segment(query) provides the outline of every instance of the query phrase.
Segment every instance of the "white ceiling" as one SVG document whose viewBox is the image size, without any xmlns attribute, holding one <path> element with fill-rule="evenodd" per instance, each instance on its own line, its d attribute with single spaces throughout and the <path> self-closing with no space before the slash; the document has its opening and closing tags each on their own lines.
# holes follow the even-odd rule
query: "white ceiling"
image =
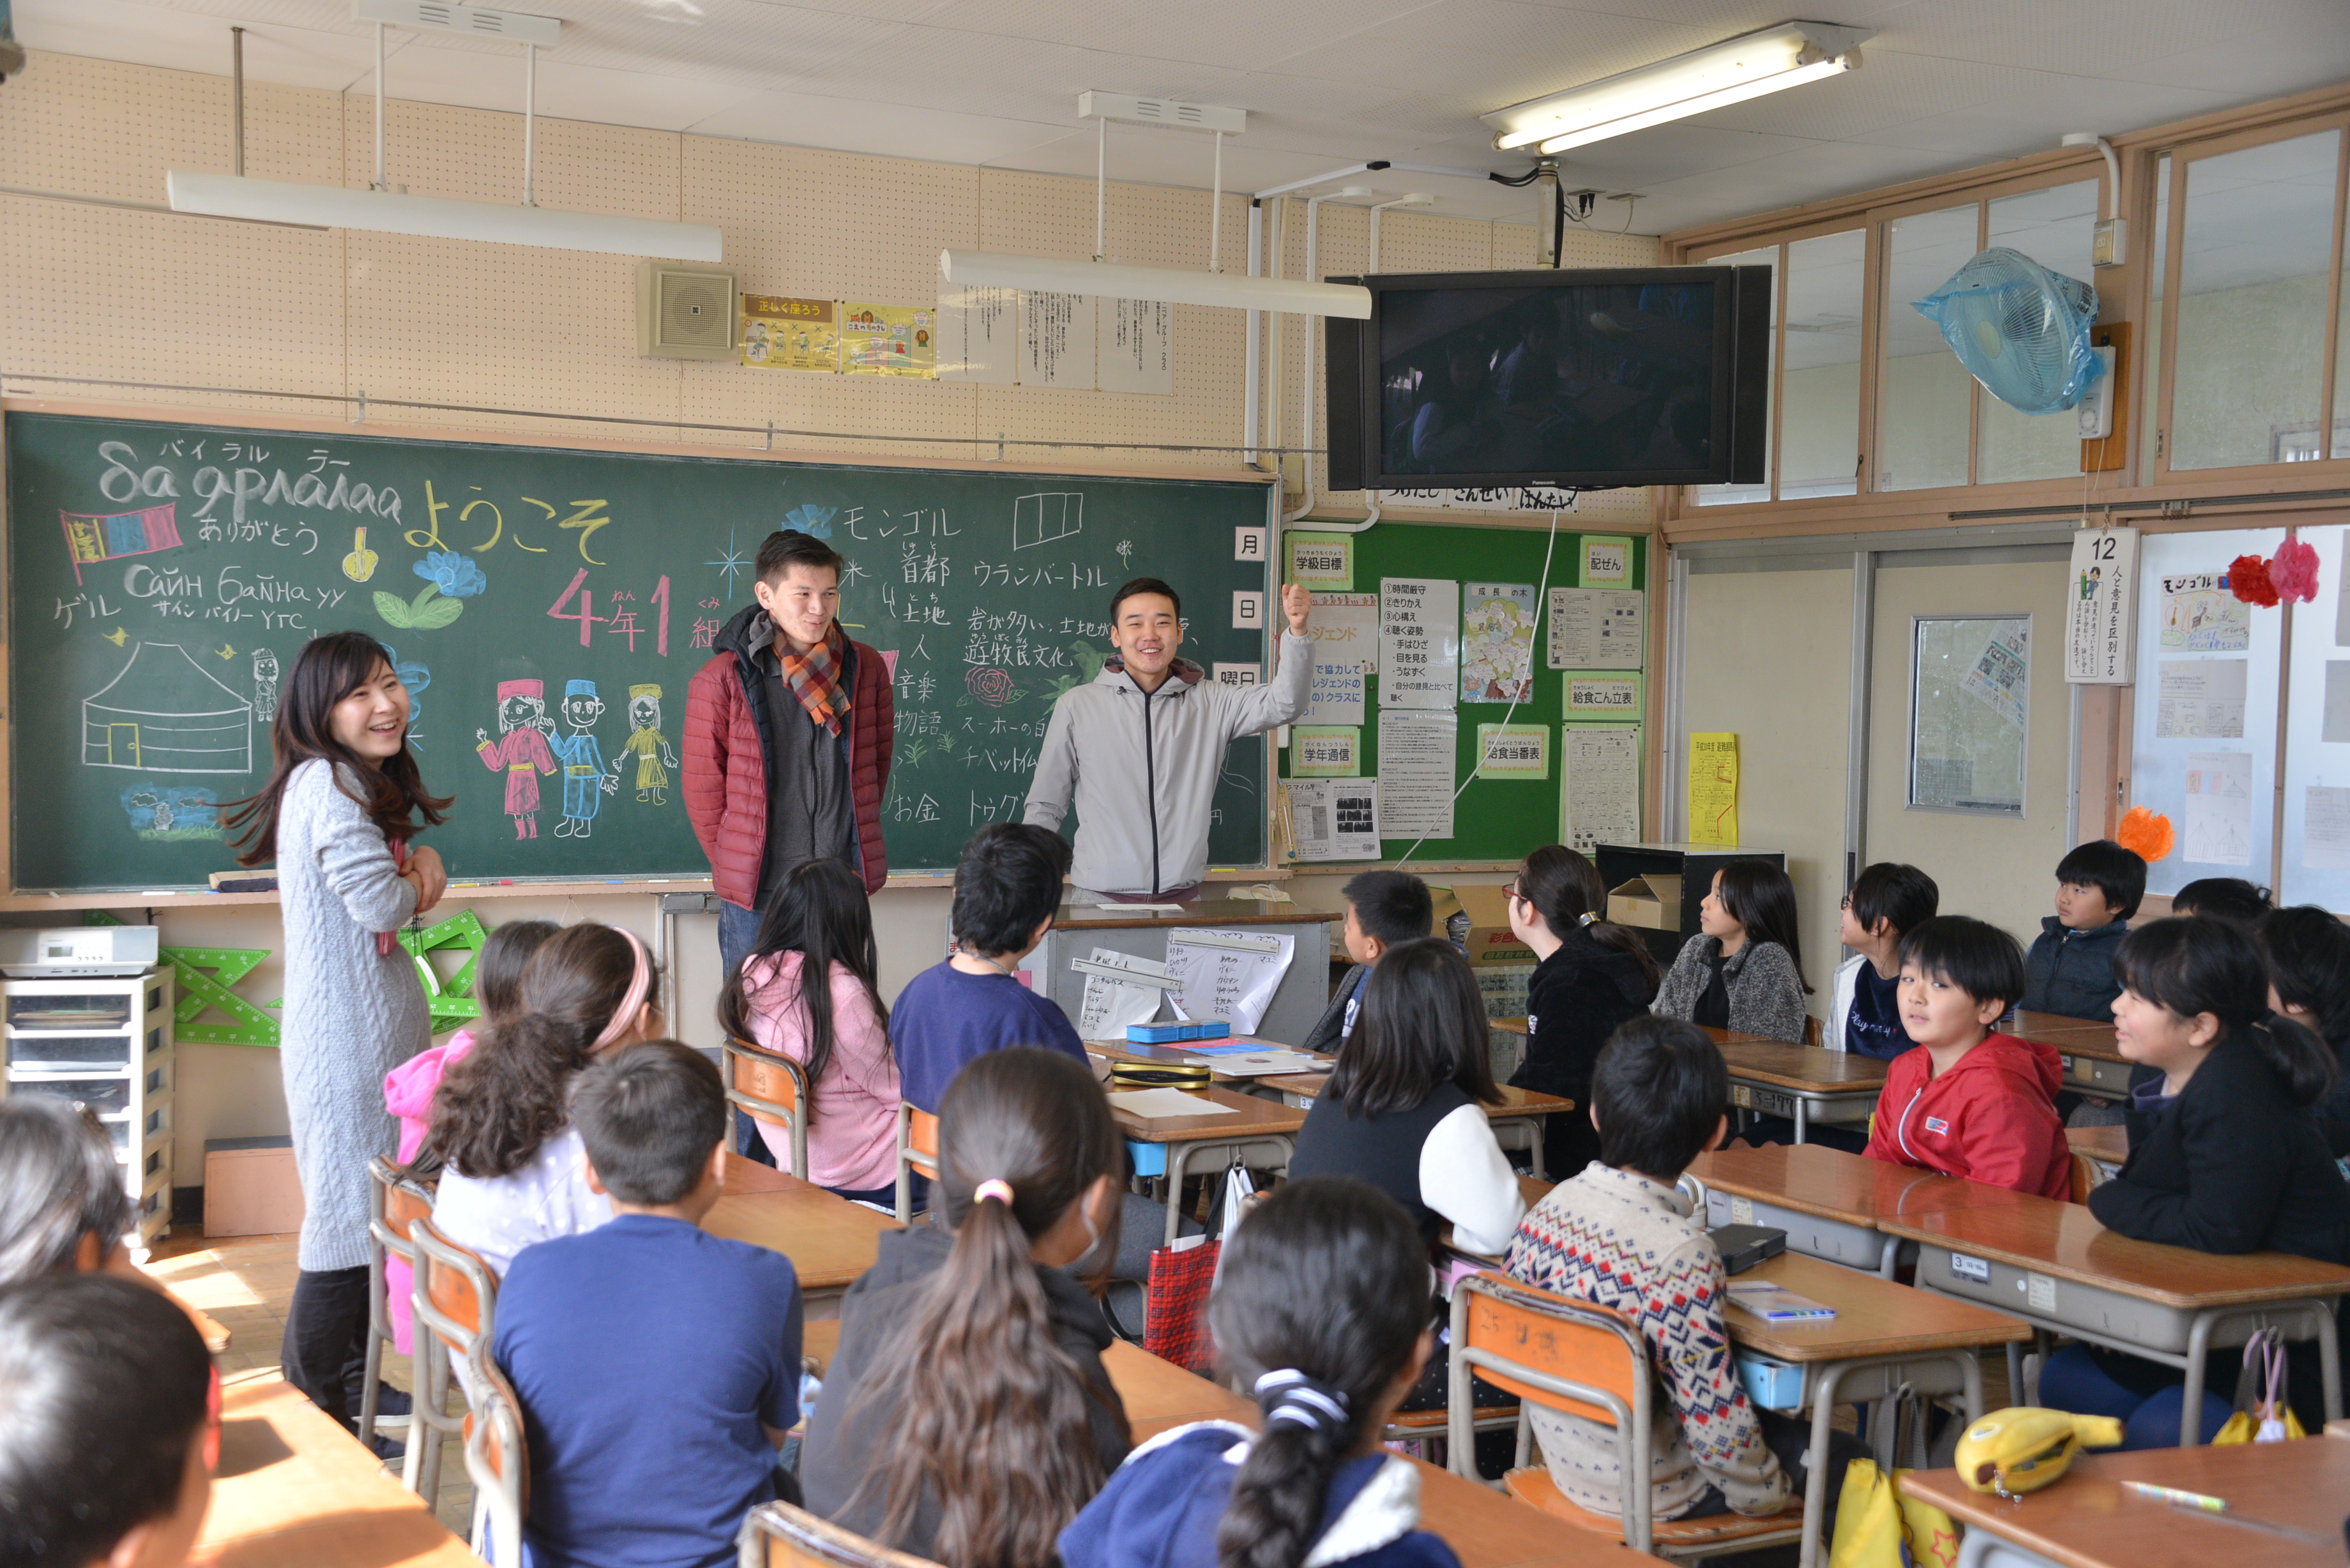
<svg viewBox="0 0 2350 1568">
<path fill-rule="evenodd" d="M 1598 205 L 1594 226 L 1659 233 L 2043 150 L 2067 130 L 2125 131 L 2350 77 L 2350 4 L 2335 0 L 522 0 L 510 7 L 563 18 L 564 41 L 539 61 L 539 107 L 557 117 L 1008 168 L 1091 175 L 1096 133 L 1074 110 L 1077 92 L 1097 88 L 1246 108 L 1251 130 L 1226 142 L 1226 187 L 1254 190 L 1373 158 L 1516 173 L 1528 160 L 1492 150 L 1479 113 L 1799 16 L 1878 29 L 1857 72 L 1569 153 L 1567 184 L 1639 196 Z M 31 48 L 225 74 L 232 21 L 247 26 L 246 71 L 256 81 L 368 91 L 372 29 L 349 19 L 348 0 L 14 0 L 17 36 Z M 522 76 L 515 46 L 444 35 L 394 34 L 391 97 L 517 110 Z M 1211 168 L 1205 136 L 1114 125 L 1108 151 L 1113 177 L 1206 188 Z M 1394 173 L 1379 182 L 1383 194 L 1428 188 L 1446 213 L 1528 220 L 1534 198 L 1471 178 Z"/>
</svg>

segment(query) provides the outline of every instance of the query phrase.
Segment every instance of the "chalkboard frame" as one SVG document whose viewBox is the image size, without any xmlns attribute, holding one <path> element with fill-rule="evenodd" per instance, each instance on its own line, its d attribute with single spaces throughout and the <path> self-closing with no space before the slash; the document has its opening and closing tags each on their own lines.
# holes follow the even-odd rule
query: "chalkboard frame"
<svg viewBox="0 0 2350 1568">
<path fill-rule="evenodd" d="M 362 436 L 408 442 L 546 449 L 619 455 L 900 470 L 913 473 L 1006 475 L 1260 486 L 1265 493 L 1263 517 L 1269 539 L 1277 539 L 1281 522 L 1277 474 L 1251 467 L 1209 468 L 1115 465 L 948 458 L 894 453 L 825 452 L 791 448 L 592 438 L 564 431 L 307 417 L 271 410 L 203 404 L 151 404 L 28 397 L 0 397 L 0 564 L 10 560 L 15 543 L 5 422 L 14 416 L 29 415 L 231 429 L 283 435 Z M 88 908 L 217 906 L 276 902 L 276 894 L 217 894 L 182 885 L 158 888 L 22 888 L 16 882 L 15 857 L 15 724 L 0 722 L 0 805 L 10 828 L 0 838 L 0 910 L 65 910 Z M 464 887 L 462 897 L 602 896 L 616 893 L 692 894 L 712 888 L 707 875 L 589 877 L 516 877 Z M 1209 881 L 1245 881 L 1284 877 L 1290 873 L 1274 857 L 1271 788 L 1267 789 L 1259 858 L 1244 865 L 1211 867 Z M 0 692 L 14 701 L 16 583 L 0 580 Z M 892 888 L 942 888 L 951 885 L 951 869 L 923 868 L 889 876 Z M 1271 732 L 1264 737 L 1263 777 L 1270 783 L 1279 772 Z M 1278 587 L 1277 562 L 1269 558 L 1264 566 L 1268 606 Z"/>
</svg>

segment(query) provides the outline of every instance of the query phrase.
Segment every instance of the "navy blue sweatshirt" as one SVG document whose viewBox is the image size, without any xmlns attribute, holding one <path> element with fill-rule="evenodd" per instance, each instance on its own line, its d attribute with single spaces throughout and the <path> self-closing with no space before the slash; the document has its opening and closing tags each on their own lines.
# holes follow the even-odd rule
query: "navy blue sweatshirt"
<svg viewBox="0 0 2350 1568">
<path fill-rule="evenodd" d="M 2122 990 L 2114 967 L 2114 953 L 2128 927 L 2119 919 L 2089 931 L 2066 929 L 2055 916 L 2043 917 L 2042 932 L 2027 953 L 2027 987 L 2020 1004 L 2022 1009 L 2103 1022 L 2112 1019 L 2112 1004 Z"/>
</svg>

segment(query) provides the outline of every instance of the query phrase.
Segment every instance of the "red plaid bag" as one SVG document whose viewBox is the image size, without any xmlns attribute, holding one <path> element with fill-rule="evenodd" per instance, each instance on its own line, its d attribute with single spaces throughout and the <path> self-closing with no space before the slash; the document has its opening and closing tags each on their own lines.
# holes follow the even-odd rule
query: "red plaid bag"
<svg viewBox="0 0 2350 1568">
<path fill-rule="evenodd" d="M 1150 1253 L 1145 1299 L 1144 1350 L 1193 1372 L 1206 1373 L 1213 1362 L 1213 1346 L 1204 1314 L 1217 1272 L 1222 1242 L 1196 1236 Z"/>
</svg>

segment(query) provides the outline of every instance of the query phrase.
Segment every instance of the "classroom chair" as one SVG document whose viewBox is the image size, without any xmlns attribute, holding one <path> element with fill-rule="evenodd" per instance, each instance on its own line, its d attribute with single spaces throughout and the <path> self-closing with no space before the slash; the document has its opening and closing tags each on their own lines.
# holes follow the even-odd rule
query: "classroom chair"
<svg viewBox="0 0 2350 1568">
<path fill-rule="evenodd" d="M 2072 1203 L 2085 1204 L 2091 1192 L 2106 1179 L 2098 1162 L 2079 1152 L 2070 1154 L 2069 1175 L 2069 1196 Z"/>
<path fill-rule="evenodd" d="M 901 1100 L 898 1117 L 895 1216 L 901 1224 L 911 1220 L 911 1175 L 918 1168 L 932 1181 L 938 1180 L 939 1118 Z"/>
<path fill-rule="evenodd" d="M 1456 1282 L 1451 1318 L 1450 1469 L 1475 1480 L 1471 1369 L 1526 1402 L 1615 1428 L 1622 1477 L 1647 1476 L 1650 1464 L 1656 1379 L 1638 1326 L 1622 1313 L 1527 1286 L 1499 1274 L 1480 1272 Z M 1624 1487 L 1626 1511 L 1620 1521 L 1582 1510 L 1557 1490 L 1544 1465 L 1531 1465 L 1531 1423 L 1520 1424 L 1516 1466 L 1504 1477 L 1503 1488 L 1519 1500 L 1586 1531 L 1620 1539 L 1633 1550 L 1676 1561 L 1727 1554 L 1801 1542 L 1804 1532 L 1800 1501 L 1775 1515 L 1753 1518 L 1731 1513 L 1654 1521 L 1650 1488 L 1631 1483 Z"/>
<path fill-rule="evenodd" d="M 1806 1014 L 1804 1044 L 1807 1046 L 1816 1048 L 1824 1046 L 1824 1026 L 1819 1017 Z"/>
<path fill-rule="evenodd" d="M 486 1385 L 492 1366 L 487 1354 L 494 1331 L 496 1276 L 477 1254 L 449 1241 L 426 1217 L 413 1220 L 409 1233 L 417 1253 L 413 1305 L 416 1388 L 412 1397 L 412 1420 L 403 1466 L 403 1484 L 432 1504 L 437 1499 L 443 1438 L 464 1435 L 464 1417 L 446 1413 L 453 1355 L 463 1366 L 463 1378 L 456 1380 L 461 1399 L 470 1409 L 475 1390 Z"/>
<path fill-rule="evenodd" d="M 889 1548 L 854 1533 L 791 1504 L 776 1501 L 754 1509 L 746 1517 L 738 1536 L 738 1568 L 938 1568 L 931 1561 Z"/>
<path fill-rule="evenodd" d="M 741 1039 L 730 1038 L 723 1043 L 728 1100 L 757 1122 L 785 1128 L 789 1140 L 790 1160 L 788 1173 L 807 1179 L 806 1118 L 804 1108 L 810 1103 L 803 1067 L 789 1058 Z"/>
<path fill-rule="evenodd" d="M 388 1313 L 386 1273 L 389 1258 L 398 1258 L 414 1270 L 417 1256 L 410 1239 L 410 1228 L 417 1219 L 429 1219 L 434 1207 L 433 1189 L 412 1178 L 391 1160 L 378 1156 L 369 1161 L 369 1333 L 364 1361 L 364 1388 L 359 1423 L 359 1440 L 370 1445 L 380 1428 L 378 1407 L 384 1348 L 394 1342 Z M 383 1426 L 411 1424 L 396 1417 Z"/>
<path fill-rule="evenodd" d="M 521 1532 L 528 1503 L 528 1463 L 520 1404 L 511 1386 L 494 1364 L 487 1364 L 484 1379 L 474 1390 L 473 1412 L 465 1418 L 463 1459 L 475 1492 L 471 1545 L 476 1556 L 499 1564 L 522 1564 Z"/>
</svg>

